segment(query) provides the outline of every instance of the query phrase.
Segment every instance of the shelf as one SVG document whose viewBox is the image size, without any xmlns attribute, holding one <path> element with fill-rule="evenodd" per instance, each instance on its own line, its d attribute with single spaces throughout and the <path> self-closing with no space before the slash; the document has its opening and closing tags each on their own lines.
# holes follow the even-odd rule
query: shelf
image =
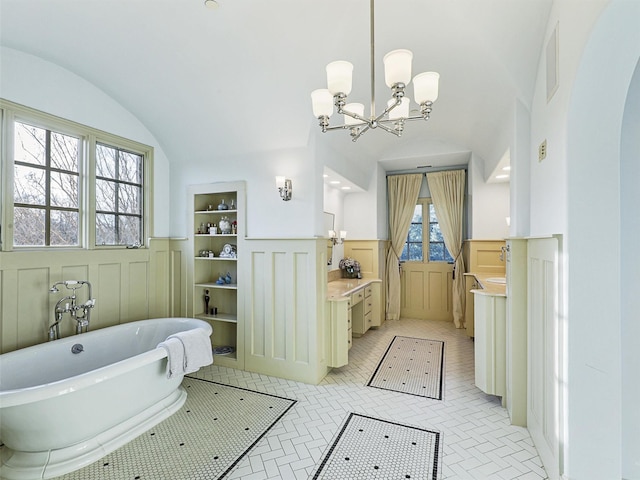
<svg viewBox="0 0 640 480">
<path fill-rule="evenodd" d="M 217 321 L 231 323 L 237 323 L 237 315 L 233 314 L 224 314 L 220 313 L 216 315 L 210 315 L 201 313 L 197 315 L 196 314 L 196 318 L 210 321 Z"/>
<path fill-rule="evenodd" d="M 237 261 L 237 256 L 236 258 L 216 257 L 204 257 L 196 256 L 195 259 L 198 260 L 220 261 Z"/>
<path fill-rule="evenodd" d="M 232 210 L 231 209 L 227 210 L 201 210 L 193 212 L 196 214 L 222 214 L 233 213 L 237 213 L 237 209 Z"/>
<path fill-rule="evenodd" d="M 237 290 L 237 284 L 216 284 L 215 282 L 211 282 L 209 283 L 198 283 L 194 285 L 197 287 L 207 288 L 218 289 L 224 289 Z"/>
<path fill-rule="evenodd" d="M 234 233 L 228 234 L 201 234 L 195 233 L 197 234 L 193 234 L 197 237 L 210 237 L 208 238 L 214 237 L 212 238 L 219 237 L 237 237 L 237 234 L 232 234 Z"/>
</svg>

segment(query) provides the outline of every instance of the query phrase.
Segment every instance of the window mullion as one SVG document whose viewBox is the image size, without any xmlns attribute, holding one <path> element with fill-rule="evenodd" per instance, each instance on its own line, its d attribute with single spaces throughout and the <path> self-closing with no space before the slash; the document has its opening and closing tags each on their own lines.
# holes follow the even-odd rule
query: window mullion
<svg viewBox="0 0 640 480">
<path fill-rule="evenodd" d="M 45 203 L 45 246 L 51 246 L 51 169 L 51 131 L 47 128 L 45 131 Z"/>
</svg>

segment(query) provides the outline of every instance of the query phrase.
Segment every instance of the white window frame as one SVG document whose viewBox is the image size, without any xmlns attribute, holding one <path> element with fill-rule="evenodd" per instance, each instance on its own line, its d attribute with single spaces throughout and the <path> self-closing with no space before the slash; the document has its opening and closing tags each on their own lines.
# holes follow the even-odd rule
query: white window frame
<svg viewBox="0 0 640 480">
<path fill-rule="evenodd" d="M 0 153 L 2 167 L 0 171 L 0 247 L 2 251 L 55 250 L 70 250 L 127 249 L 128 245 L 96 245 L 96 203 L 95 199 L 96 189 L 96 144 L 101 143 L 128 151 L 143 156 L 143 215 L 140 247 L 146 248 L 153 226 L 151 214 L 153 210 L 152 199 L 153 147 L 68 120 L 5 100 L 0 98 L 0 120 L 1 124 Z M 79 246 L 13 246 L 14 174 L 14 125 L 16 121 L 64 134 L 75 136 L 81 139 L 79 159 L 80 184 L 79 199 L 80 204 L 79 223 Z"/>
</svg>

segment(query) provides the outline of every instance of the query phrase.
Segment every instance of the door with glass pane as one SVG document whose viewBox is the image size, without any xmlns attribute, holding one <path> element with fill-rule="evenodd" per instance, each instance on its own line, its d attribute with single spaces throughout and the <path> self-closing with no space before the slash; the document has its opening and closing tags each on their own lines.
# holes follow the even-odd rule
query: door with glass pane
<svg viewBox="0 0 640 480">
<path fill-rule="evenodd" d="M 452 286 L 453 260 L 446 249 L 436 214 L 430 199 L 419 199 L 415 208 L 406 243 L 400 257 L 401 263 L 401 317 L 408 318 L 443 320 L 452 320 Z"/>
</svg>

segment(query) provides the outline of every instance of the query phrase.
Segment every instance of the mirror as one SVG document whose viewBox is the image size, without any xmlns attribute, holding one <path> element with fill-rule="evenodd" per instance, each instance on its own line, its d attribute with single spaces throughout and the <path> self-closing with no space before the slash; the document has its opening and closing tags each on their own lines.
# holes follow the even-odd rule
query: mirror
<svg viewBox="0 0 640 480">
<path fill-rule="evenodd" d="M 324 216 L 324 234 L 328 236 L 329 230 L 334 230 L 334 226 L 335 214 L 328 212 L 323 212 Z M 327 241 L 327 265 L 332 265 L 333 246 L 333 242 L 330 238 Z"/>
</svg>

